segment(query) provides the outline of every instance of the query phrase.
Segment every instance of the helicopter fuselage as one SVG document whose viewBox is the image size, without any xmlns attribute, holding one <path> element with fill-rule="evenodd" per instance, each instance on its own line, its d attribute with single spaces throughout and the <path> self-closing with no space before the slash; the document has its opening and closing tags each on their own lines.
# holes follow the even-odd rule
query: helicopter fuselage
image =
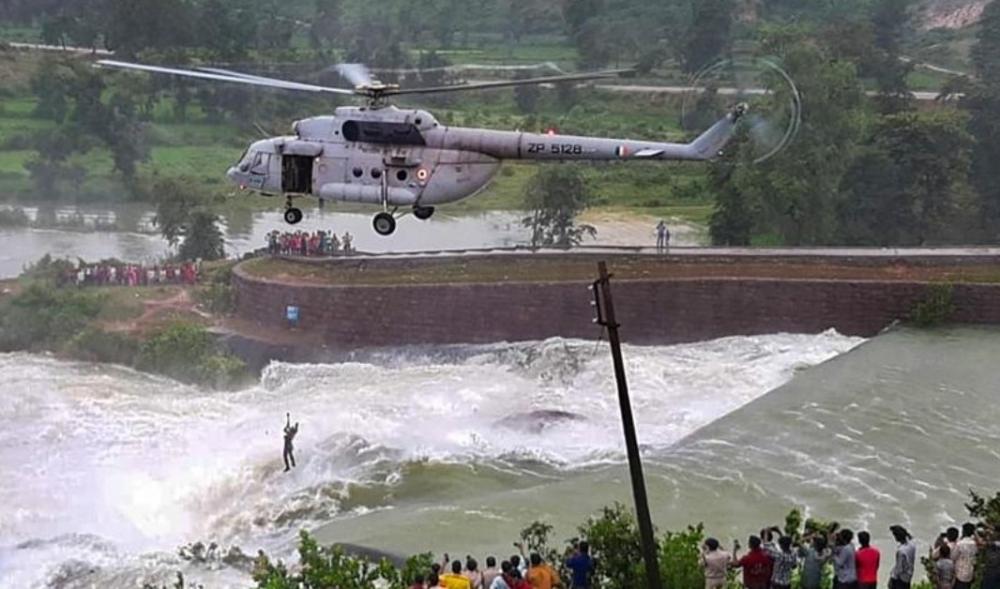
<svg viewBox="0 0 1000 589">
<path fill-rule="evenodd" d="M 293 126 L 294 135 L 266 139 L 252 144 L 238 163 L 226 175 L 239 187 L 267 194 L 293 196 L 310 195 L 326 200 L 362 203 L 394 208 L 401 207 L 427 208 L 469 197 L 484 189 L 499 170 L 502 160 L 701 160 L 714 158 L 728 139 L 742 109 L 734 110 L 695 141 L 685 144 L 584 137 L 442 126 L 428 111 L 385 107 L 339 107 L 332 116 L 321 116 L 297 121 Z"/>
</svg>

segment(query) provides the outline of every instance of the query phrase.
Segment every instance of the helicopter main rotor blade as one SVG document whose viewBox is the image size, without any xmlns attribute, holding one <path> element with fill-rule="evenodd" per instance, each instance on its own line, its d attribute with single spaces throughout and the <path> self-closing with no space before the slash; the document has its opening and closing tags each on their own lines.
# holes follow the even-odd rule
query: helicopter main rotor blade
<svg viewBox="0 0 1000 589">
<path fill-rule="evenodd" d="M 619 77 L 625 74 L 635 72 L 631 69 L 619 69 L 585 73 L 531 78 L 516 80 L 509 80 L 451 85 L 425 88 L 399 89 L 393 88 L 385 90 L 382 94 L 387 96 L 438 93 L 458 91 L 513 87 L 517 86 L 592 80 Z"/>
<path fill-rule="evenodd" d="M 217 72 L 189 70 L 139 64 L 109 60 L 100 60 L 96 63 L 102 67 L 134 70 L 208 80 L 236 83 L 298 91 L 350 95 L 357 94 L 354 90 L 327 87 L 255 76 L 230 72 L 223 74 L 221 69 Z"/>
</svg>

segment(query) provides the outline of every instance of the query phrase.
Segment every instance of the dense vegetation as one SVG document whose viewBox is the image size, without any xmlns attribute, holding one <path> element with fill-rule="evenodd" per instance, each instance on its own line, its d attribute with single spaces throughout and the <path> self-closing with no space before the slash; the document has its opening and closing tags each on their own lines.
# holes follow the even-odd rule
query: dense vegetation
<svg viewBox="0 0 1000 589">
<path fill-rule="evenodd" d="M 155 297 L 166 287 L 151 287 L 140 293 L 139 289 L 124 287 L 83 289 L 59 286 L 61 279 L 72 266 L 70 262 L 45 257 L 26 272 L 19 281 L 17 292 L 0 300 L 0 352 L 21 351 L 48 351 L 86 361 L 115 363 L 166 376 L 185 382 L 223 389 L 243 384 L 251 375 L 242 360 L 222 350 L 205 326 L 182 317 L 169 318 L 146 333 L 137 333 L 112 328 L 116 322 L 126 321 L 140 314 L 143 308 L 141 295 Z M 201 290 L 208 307 L 221 312 L 227 310 L 228 287 L 222 284 L 227 273 L 217 272 L 222 275 L 217 281 L 210 276 Z"/>
<path fill-rule="evenodd" d="M 112 49 L 121 57 L 174 64 L 222 63 L 272 74 L 344 84 L 327 70 L 332 61 L 362 61 L 376 68 L 423 68 L 416 73 L 380 72 L 380 76 L 414 85 L 450 82 L 459 74 L 440 66 L 470 62 L 515 65 L 552 61 L 564 69 L 637 64 L 641 83 L 683 79 L 723 56 L 748 54 L 776 58 L 797 82 L 803 97 L 803 125 L 792 146 L 763 164 L 752 164 L 748 149 L 733 148 L 715 166 L 592 165 L 579 175 L 591 206 L 622 206 L 657 214 L 679 214 L 710 222 L 712 239 L 720 244 L 923 244 L 1000 241 L 1000 191 L 990 164 L 1000 155 L 1000 128 L 992 116 L 1000 102 L 1000 3 L 990 3 L 976 32 L 918 31 L 919 4 L 914 0 L 789 1 L 685 0 L 568 0 L 559 4 L 540 0 L 391 2 L 370 3 L 359 0 L 79 0 L 8 1 L 0 11 L 11 32 L 52 43 Z M 284 129 L 289 120 L 328 110 L 332 104 L 314 98 L 161 78 L 94 71 L 83 59 L 33 58 L 8 51 L 17 68 L 31 68 L 0 95 L 0 191 L 38 198 L 102 198 L 111 193 L 160 203 L 165 178 L 200 194 L 198 210 L 174 223 L 179 235 L 210 226 L 226 192 L 220 171 L 260 129 Z M 679 98 L 625 96 L 561 87 L 421 99 L 446 123 L 645 138 L 681 137 Z M 486 194 L 462 206 L 521 208 L 551 179 L 533 177 L 532 166 L 511 166 Z M 912 54 L 970 66 L 975 77 L 948 79 L 900 58 Z M 919 105 L 909 93 L 913 85 L 965 92 L 963 99 Z M 969 61 L 943 50 L 959 42 L 971 47 Z M 194 248 L 212 254 L 211 245 Z"/>
</svg>

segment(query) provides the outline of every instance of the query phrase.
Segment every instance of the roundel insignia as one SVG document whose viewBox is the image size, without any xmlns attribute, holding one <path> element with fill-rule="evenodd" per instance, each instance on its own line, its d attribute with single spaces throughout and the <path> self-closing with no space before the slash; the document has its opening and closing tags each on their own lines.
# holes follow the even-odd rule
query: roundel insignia
<svg viewBox="0 0 1000 589">
<path fill-rule="evenodd" d="M 624 145 L 621 145 L 615 148 L 615 155 L 620 158 L 624 158 L 628 157 L 629 153 L 630 153 L 628 147 Z"/>
</svg>

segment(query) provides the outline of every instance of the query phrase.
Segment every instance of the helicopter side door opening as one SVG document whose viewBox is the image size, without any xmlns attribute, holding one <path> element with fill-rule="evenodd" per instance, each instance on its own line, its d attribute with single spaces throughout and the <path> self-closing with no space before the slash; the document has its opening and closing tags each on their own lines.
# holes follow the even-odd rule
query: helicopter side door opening
<svg viewBox="0 0 1000 589">
<path fill-rule="evenodd" d="M 301 155 L 286 155 L 282 155 L 282 191 L 287 194 L 289 193 L 300 194 L 312 194 L 313 167 L 314 157 Z"/>
</svg>

